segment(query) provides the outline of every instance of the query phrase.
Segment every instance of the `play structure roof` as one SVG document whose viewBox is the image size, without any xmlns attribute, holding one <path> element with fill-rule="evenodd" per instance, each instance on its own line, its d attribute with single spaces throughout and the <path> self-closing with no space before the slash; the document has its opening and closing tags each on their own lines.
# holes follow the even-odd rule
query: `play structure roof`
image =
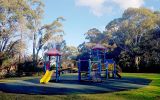
<svg viewBox="0 0 160 100">
<path fill-rule="evenodd" d="M 106 49 L 103 45 L 99 44 L 97 44 L 91 49 L 95 50 L 99 49 L 97 50 L 102 50 Z"/>
<path fill-rule="evenodd" d="M 61 53 L 55 48 L 48 50 L 45 54 L 49 56 L 61 56 Z"/>
</svg>

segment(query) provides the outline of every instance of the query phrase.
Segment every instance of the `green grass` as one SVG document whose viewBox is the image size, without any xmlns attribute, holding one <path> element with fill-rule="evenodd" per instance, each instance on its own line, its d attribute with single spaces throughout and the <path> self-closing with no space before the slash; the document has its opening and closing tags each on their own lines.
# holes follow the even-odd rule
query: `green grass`
<svg viewBox="0 0 160 100">
<path fill-rule="evenodd" d="M 36 100 L 34 99 L 41 100 L 160 100 L 160 74 L 155 74 L 137 73 L 124 73 L 123 76 L 128 77 L 132 77 L 143 78 L 152 80 L 152 82 L 147 86 L 142 88 L 130 90 L 128 91 L 123 91 L 110 93 L 94 94 L 81 94 L 63 95 L 34 95 L 18 94 L 4 93 L 0 93 L 0 100 Z"/>
<path fill-rule="evenodd" d="M 38 76 L 33 76 L 35 77 L 31 76 L 29 77 L 12 77 L 10 78 L 0 79 L 0 83 L 12 82 L 16 82 L 16 80 L 26 80 L 36 78 L 40 77 Z"/>
</svg>

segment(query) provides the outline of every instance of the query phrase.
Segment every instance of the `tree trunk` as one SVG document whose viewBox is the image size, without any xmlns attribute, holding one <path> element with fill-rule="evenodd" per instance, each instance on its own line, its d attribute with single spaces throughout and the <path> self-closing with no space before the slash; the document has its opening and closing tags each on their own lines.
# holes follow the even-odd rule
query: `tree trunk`
<svg viewBox="0 0 160 100">
<path fill-rule="evenodd" d="M 40 49 L 38 49 L 36 55 L 36 62 L 38 62 L 38 56 Z"/>
<path fill-rule="evenodd" d="M 7 39 L 9 38 L 5 39 L 4 44 L 2 48 L 2 51 L 6 50 L 5 49 L 9 39 Z"/>
<path fill-rule="evenodd" d="M 141 60 L 140 56 L 135 56 L 135 63 L 137 70 L 138 71 L 139 71 L 139 67 L 140 61 Z"/>
<path fill-rule="evenodd" d="M 36 42 L 36 33 L 34 33 L 33 38 L 33 63 L 35 67 L 36 65 L 36 61 L 35 63 L 36 59 L 35 54 Z"/>
</svg>

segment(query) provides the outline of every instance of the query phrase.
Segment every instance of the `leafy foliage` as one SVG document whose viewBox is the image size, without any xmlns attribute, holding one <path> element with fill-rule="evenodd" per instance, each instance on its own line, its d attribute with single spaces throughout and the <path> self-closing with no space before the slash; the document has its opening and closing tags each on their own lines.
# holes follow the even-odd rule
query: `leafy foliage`
<svg viewBox="0 0 160 100">
<path fill-rule="evenodd" d="M 143 65 L 141 66 L 146 66 L 150 63 L 152 62 L 151 66 L 152 65 L 155 66 L 159 66 L 160 65 L 159 60 L 159 49 L 158 51 L 159 45 L 159 39 L 160 37 L 157 37 L 157 34 L 159 34 L 159 31 L 160 27 L 158 23 L 159 23 L 159 18 L 160 18 L 159 14 L 145 8 L 130 8 L 126 10 L 123 15 L 122 18 L 119 18 L 112 21 L 106 26 L 106 31 L 107 29 L 108 33 L 112 34 L 112 38 L 111 38 L 118 46 L 122 48 L 125 53 L 122 53 L 120 58 L 121 60 L 124 59 L 124 54 L 129 56 L 127 57 L 129 66 L 136 66 L 137 69 L 139 69 L 139 64 Z M 127 63 L 126 60 L 123 60 L 123 66 L 126 66 L 125 63 Z M 138 61 L 136 60 L 139 59 Z"/>
</svg>

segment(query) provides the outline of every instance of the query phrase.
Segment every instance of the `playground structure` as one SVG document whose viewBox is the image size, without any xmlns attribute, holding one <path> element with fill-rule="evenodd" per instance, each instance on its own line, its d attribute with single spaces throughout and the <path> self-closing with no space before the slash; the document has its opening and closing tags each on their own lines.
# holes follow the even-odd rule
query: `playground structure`
<svg viewBox="0 0 160 100">
<path fill-rule="evenodd" d="M 90 54 L 90 58 L 88 59 L 84 59 L 86 60 L 82 59 L 82 61 L 80 58 L 78 61 L 78 80 L 80 81 L 82 80 L 82 76 L 86 76 L 87 78 L 85 79 L 90 80 L 96 82 L 101 82 L 102 80 L 102 71 L 106 73 L 105 74 L 106 79 L 107 79 L 111 76 L 109 75 L 112 74 L 112 77 L 115 78 L 116 78 L 117 75 L 119 79 L 120 77 L 121 79 L 121 77 L 120 73 L 122 72 L 120 68 L 117 66 L 116 65 L 115 61 L 112 59 L 107 59 L 106 55 L 107 51 L 107 49 L 101 45 L 99 44 L 96 45 L 96 46 L 92 48 Z"/>
<path fill-rule="evenodd" d="M 71 66 L 68 67 L 65 67 L 61 68 L 62 66 L 61 57 L 61 53 L 55 48 L 53 49 L 51 49 L 44 54 L 44 61 L 45 59 L 44 64 L 45 75 L 40 79 L 40 83 L 45 83 L 45 84 L 49 82 L 50 79 L 51 81 L 52 77 L 55 77 L 55 81 L 58 82 L 60 79 L 60 73 L 62 73 L 66 71 L 70 71 L 70 70 L 75 68 Z"/>
<path fill-rule="evenodd" d="M 54 70 L 52 70 L 53 68 L 51 66 L 51 61 L 51 57 L 55 57 L 53 58 L 52 59 L 56 60 L 55 61 L 55 65 L 54 63 L 55 68 L 55 72 L 56 76 L 55 74 L 56 79 L 55 77 L 57 83 L 58 79 L 59 81 L 59 76 L 60 76 L 59 72 L 60 66 L 60 61 L 61 53 L 57 50 L 55 49 L 56 48 L 52 49 L 47 52 L 46 52 L 44 57 L 45 61 L 44 65 L 45 71 L 46 72 L 44 76 L 41 78 L 40 83 L 48 83 L 48 82 L 52 77 L 53 72 L 54 74 Z"/>
<path fill-rule="evenodd" d="M 78 61 L 76 61 L 78 68 L 78 79 L 79 81 L 83 80 L 82 77 L 84 76 L 87 78 L 84 80 L 87 80 L 95 82 L 102 82 L 102 78 L 105 77 L 106 79 L 110 78 L 110 74 L 112 74 L 112 78 L 116 78 L 117 75 L 119 79 L 121 77 L 120 73 L 122 72 L 120 68 L 121 67 L 116 66 L 116 64 L 114 60 L 112 59 L 107 59 L 106 55 L 107 51 L 107 49 L 101 45 L 99 44 L 96 45 L 96 46 L 92 48 L 90 53 L 90 57 L 86 59 L 78 59 Z M 44 67 L 45 69 L 45 75 L 41 78 L 40 83 L 46 83 L 52 78 L 53 74 L 54 72 L 55 74 L 55 80 L 57 83 L 60 79 L 60 73 L 66 71 L 64 70 L 69 70 L 66 68 L 67 69 L 62 69 L 61 62 L 61 54 L 58 50 L 54 49 L 52 49 L 47 52 L 46 52 L 44 57 L 45 59 Z M 51 64 L 53 62 L 51 62 L 53 58 L 51 57 L 54 57 L 54 62 L 55 70 L 53 70 L 53 68 Z M 105 75 L 102 75 L 103 74 Z"/>
</svg>

